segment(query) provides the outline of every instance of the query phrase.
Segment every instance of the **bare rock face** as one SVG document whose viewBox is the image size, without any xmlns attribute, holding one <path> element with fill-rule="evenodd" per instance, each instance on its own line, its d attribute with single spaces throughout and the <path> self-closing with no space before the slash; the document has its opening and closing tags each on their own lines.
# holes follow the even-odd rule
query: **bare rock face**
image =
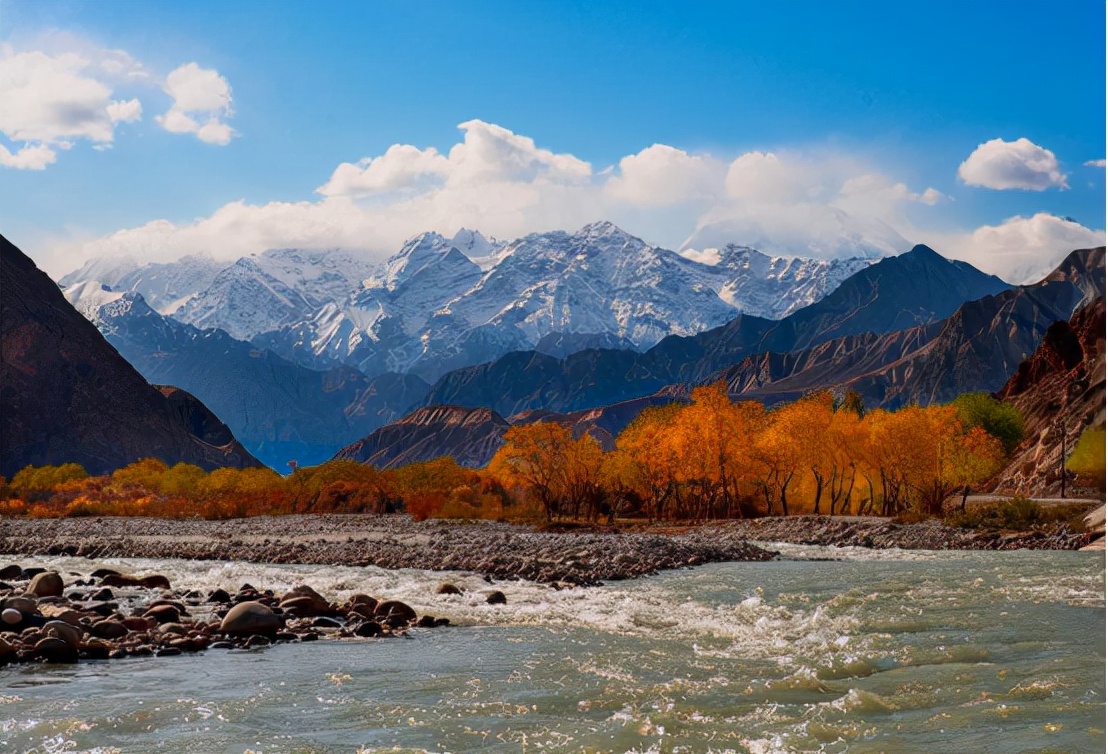
<svg viewBox="0 0 1108 754">
<path fill-rule="evenodd" d="M 1101 296 L 1078 310 L 1068 322 L 1057 322 L 1049 328 L 1041 344 L 1032 356 L 1023 362 L 996 396 L 1015 405 L 1025 417 L 1025 438 L 1017 447 L 1009 464 L 998 476 L 995 485 L 997 491 L 1030 495 L 1056 494 L 1060 491 L 1063 435 L 1067 452 L 1072 450 L 1081 434 L 1087 427 L 1103 427 L 1105 423 L 1105 299 Z"/>
<path fill-rule="evenodd" d="M 193 397 L 179 390 L 169 398 L 148 383 L 104 339 L 96 328 L 68 303 L 55 283 L 7 239 L 0 236 L 0 379 L 0 473 L 9 478 L 24 466 L 78 462 L 91 474 L 106 473 L 145 457 L 156 457 L 168 463 L 187 462 L 209 469 L 226 466 L 245 467 L 261 465 L 233 437 L 228 429 Z"/>
<path fill-rule="evenodd" d="M 489 409 L 470 409 L 454 406 L 433 406 L 419 409 L 400 420 L 377 430 L 365 438 L 348 446 L 337 454 L 335 458 L 367 463 L 379 468 L 392 468 L 413 462 L 429 460 L 450 455 L 462 466 L 479 467 L 487 464 L 504 442 L 503 438 L 510 425 L 503 417 Z"/>
</svg>

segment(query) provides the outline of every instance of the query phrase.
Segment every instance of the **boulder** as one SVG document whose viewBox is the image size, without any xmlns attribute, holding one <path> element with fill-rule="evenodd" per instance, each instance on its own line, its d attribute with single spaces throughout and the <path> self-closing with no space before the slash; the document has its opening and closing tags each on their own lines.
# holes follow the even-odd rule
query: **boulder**
<svg viewBox="0 0 1108 754">
<path fill-rule="evenodd" d="M 59 620 L 51 620 L 44 624 L 42 628 L 43 633 L 47 636 L 53 636 L 64 641 L 75 649 L 78 648 L 83 637 L 83 632 L 77 628 L 70 624 Z"/>
<path fill-rule="evenodd" d="M 503 592 L 499 591 L 494 591 L 487 595 L 486 604 L 495 605 L 507 604 L 507 599 Z"/>
<path fill-rule="evenodd" d="M 376 637 L 382 635 L 382 627 L 376 621 L 366 621 L 357 626 L 354 631 L 354 635 L 361 637 Z"/>
<path fill-rule="evenodd" d="M 392 625 L 406 624 L 413 622 L 417 619 L 417 612 L 409 606 L 402 602 L 394 600 L 389 600 L 378 604 L 375 613 L 382 620 Z"/>
<path fill-rule="evenodd" d="M 207 600 L 208 602 L 215 603 L 226 604 L 231 602 L 231 597 L 229 593 L 221 588 L 218 588 L 209 593 Z"/>
<path fill-rule="evenodd" d="M 296 615 L 308 617 L 330 614 L 333 610 L 329 602 L 308 585 L 299 585 L 281 597 L 279 605 L 283 610 L 287 610 Z"/>
<path fill-rule="evenodd" d="M 141 578 L 123 575 L 116 573 L 109 573 L 102 578 L 100 585 L 110 587 L 140 587 L 150 589 L 162 589 L 167 590 L 171 588 L 169 580 L 165 576 L 159 575 L 153 575 Z"/>
<path fill-rule="evenodd" d="M 121 638 L 129 633 L 129 629 L 122 623 L 116 620 L 108 619 L 99 621 L 91 625 L 89 630 L 92 635 L 104 639 L 112 640 Z"/>
<path fill-rule="evenodd" d="M 151 618 L 160 624 L 179 622 L 181 615 L 179 610 L 174 606 L 170 604 L 160 604 L 152 607 L 145 611 L 142 617 Z"/>
<path fill-rule="evenodd" d="M 0 662 L 4 662 L 13 659 L 17 652 L 15 647 L 8 641 L 2 637 L 0 637 Z"/>
<path fill-rule="evenodd" d="M 39 610 L 45 618 L 62 621 L 74 626 L 80 625 L 81 613 L 65 605 L 51 604 L 45 604 L 40 606 Z"/>
<path fill-rule="evenodd" d="M 0 604 L 0 608 L 4 609 L 13 608 L 25 614 L 35 614 L 38 610 L 38 606 L 36 600 L 28 597 L 20 596 L 15 596 L 3 600 Z"/>
<path fill-rule="evenodd" d="M 10 630 L 22 623 L 23 619 L 23 613 L 14 608 L 5 608 L 0 613 L 0 625 Z"/>
<path fill-rule="evenodd" d="M 51 597 L 62 596 L 64 589 L 64 583 L 61 577 L 57 572 L 47 571 L 35 575 L 31 580 L 27 590 L 28 593 L 38 597 Z"/>
<path fill-rule="evenodd" d="M 17 580 L 19 579 L 23 571 L 22 567 L 13 564 L 0 568 L 0 580 L 6 581 Z"/>
<path fill-rule="evenodd" d="M 437 590 L 437 594 L 442 595 L 460 595 L 464 593 L 460 588 L 450 583 L 442 583 Z"/>
<path fill-rule="evenodd" d="M 78 659 L 78 649 L 62 639 L 52 636 L 40 639 L 34 646 L 33 653 L 35 657 L 50 663 L 76 663 Z"/>
<path fill-rule="evenodd" d="M 281 618 L 268 607 L 258 602 L 242 602 L 232 608 L 223 619 L 218 632 L 233 636 L 272 635 L 282 628 L 283 624 Z"/>
</svg>

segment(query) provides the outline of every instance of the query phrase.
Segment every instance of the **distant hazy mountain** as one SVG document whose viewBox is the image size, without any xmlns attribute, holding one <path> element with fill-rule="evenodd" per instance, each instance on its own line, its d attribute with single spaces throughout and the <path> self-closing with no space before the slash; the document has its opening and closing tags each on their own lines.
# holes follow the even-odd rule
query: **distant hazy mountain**
<svg viewBox="0 0 1108 754">
<path fill-rule="evenodd" d="M 855 273 L 822 300 L 777 321 L 741 314 L 725 325 L 689 337 L 669 336 L 644 353 L 607 350 L 583 351 L 559 360 L 533 351 L 511 353 L 492 362 L 451 372 L 436 382 L 427 400 L 428 405 L 441 404 L 490 407 L 506 416 L 528 409 L 544 409 L 562 412 L 580 410 L 652 394 L 668 384 L 696 383 L 759 352 L 787 353 L 848 336 L 886 333 L 941 320 L 951 315 L 962 303 L 1006 290 L 1009 285 L 962 262 L 951 262 L 925 246 L 917 246 L 907 253 L 882 260 Z"/>
<path fill-rule="evenodd" d="M 62 279 L 71 300 L 84 311 L 96 310 L 109 292 L 139 291 L 158 310 L 201 328 L 217 328 L 307 366 L 351 365 L 368 374 L 408 371 L 432 380 L 453 369 L 489 361 L 511 351 L 534 349 L 563 356 L 574 349 L 601 346 L 647 349 L 669 334 L 690 335 L 721 325 L 741 312 L 775 320 L 821 299 L 853 273 L 871 264 L 873 259 L 820 260 L 767 256 L 751 248 L 729 245 L 715 251 L 711 265 L 648 244 L 603 221 L 570 233 L 562 231 L 530 235 L 511 242 L 489 240 L 476 231 L 462 230 L 451 238 L 428 232 L 409 240 L 398 253 L 376 269 L 340 251 L 275 250 L 239 260 L 214 272 L 199 257 L 168 265 L 90 264 Z"/>
<path fill-rule="evenodd" d="M 174 314 L 188 301 L 209 287 L 226 265 L 206 256 L 192 255 L 171 263 L 151 263 L 139 265 L 129 257 L 89 261 L 80 269 L 60 279 L 58 284 L 65 289 L 68 300 L 87 316 L 88 312 L 106 301 L 105 297 L 96 293 L 97 289 L 119 295 L 129 292 L 140 293 L 151 307 L 163 314 Z M 84 300 L 90 294 L 94 297 L 91 301 Z"/>
<path fill-rule="evenodd" d="M 250 451 L 267 464 L 282 471 L 292 458 L 305 465 L 324 461 L 347 443 L 400 416 L 424 396 L 429 385 L 414 375 L 383 374 L 370 378 L 353 368 L 342 366 L 323 371 L 312 370 L 290 362 L 266 350 L 235 339 L 221 330 L 202 330 L 154 312 L 138 294 L 128 293 L 96 310 L 92 315 L 109 342 L 149 380 L 158 383 L 171 383 L 189 390 L 218 412 Z"/>
<path fill-rule="evenodd" d="M 0 473 L 9 478 L 27 464 L 41 465 L 77 462 L 92 474 L 106 473 L 145 457 L 156 457 L 170 464 L 188 462 L 209 469 L 225 466 L 255 466 L 260 464 L 238 443 L 230 430 L 198 400 L 181 389 L 153 387 L 105 341 L 96 328 L 67 302 L 55 283 L 9 241 L 0 236 L 0 346 Z"/>
</svg>

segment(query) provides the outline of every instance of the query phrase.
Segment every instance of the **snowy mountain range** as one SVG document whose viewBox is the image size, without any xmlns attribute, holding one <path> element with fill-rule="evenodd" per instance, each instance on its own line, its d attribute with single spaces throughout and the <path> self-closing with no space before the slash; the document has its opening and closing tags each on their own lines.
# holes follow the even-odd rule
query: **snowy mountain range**
<svg viewBox="0 0 1108 754">
<path fill-rule="evenodd" d="M 140 265 L 131 260 L 95 260 L 60 280 L 69 301 L 95 322 L 99 307 L 129 292 L 140 293 L 154 310 L 200 328 L 217 328 L 299 364 L 322 369 L 345 363 L 371 375 L 387 372 L 414 373 L 432 381 L 451 369 L 489 361 L 514 350 L 547 349 L 559 356 L 588 347 L 649 348 L 668 335 L 691 335 L 723 324 L 741 313 L 777 320 L 824 297 L 849 276 L 876 260 L 862 257 L 833 260 L 767 256 L 752 248 L 733 245 L 684 255 L 646 243 L 605 221 L 571 232 L 536 233 L 507 243 L 464 229 L 451 238 L 430 232 L 415 236 L 382 265 L 375 266 L 343 250 L 278 249 L 242 258 L 229 265 L 198 255 L 175 262 Z"/>
</svg>

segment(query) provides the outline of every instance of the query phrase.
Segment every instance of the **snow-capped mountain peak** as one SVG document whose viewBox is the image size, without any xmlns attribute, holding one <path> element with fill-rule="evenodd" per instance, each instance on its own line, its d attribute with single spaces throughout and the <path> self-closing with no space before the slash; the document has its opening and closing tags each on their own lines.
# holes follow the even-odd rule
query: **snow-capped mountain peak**
<svg viewBox="0 0 1108 754">
<path fill-rule="evenodd" d="M 571 232 L 555 230 L 503 242 L 463 227 L 450 238 L 433 231 L 414 236 L 378 268 L 344 250 L 272 249 L 214 270 L 192 261 L 178 268 L 147 265 L 134 272 L 140 281 L 133 289 L 147 296 L 154 280 L 173 280 L 178 273 L 191 280 L 211 279 L 174 312 L 177 319 L 204 328 L 221 328 L 237 338 L 270 348 L 302 364 L 317 366 L 346 363 L 373 375 L 386 371 L 413 371 L 430 380 L 452 368 L 491 360 L 509 351 L 531 349 L 555 336 L 559 346 L 624 343 L 644 350 L 670 334 L 687 335 L 726 323 L 740 312 L 777 319 L 822 298 L 854 272 L 871 263 L 868 259 L 827 260 L 768 255 L 748 246 L 725 244 L 706 252 L 676 252 L 652 245 L 607 221 L 598 221 Z M 90 283 L 71 295 L 89 299 L 88 310 L 122 289 Z M 176 283 L 165 290 L 163 299 L 187 290 Z"/>
</svg>

